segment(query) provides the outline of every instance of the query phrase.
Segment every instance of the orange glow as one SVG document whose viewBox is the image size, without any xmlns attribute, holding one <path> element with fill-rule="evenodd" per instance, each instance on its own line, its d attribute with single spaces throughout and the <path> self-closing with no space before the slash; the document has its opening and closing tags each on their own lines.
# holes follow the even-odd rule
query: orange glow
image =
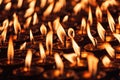
<svg viewBox="0 0 120 80">
<path fill-rule="evenodd" d="M 80 29 L 78 33 L 81 34 L 83 33 L 83 35 L 86 31 L 86 22 L 85 18 L 82 18 L 81 23 Z"/>
<path fill-rule="evenodd" d="M 105 67 L 109 67 L 110 65 L 111 60 L 106 56 L 104 56 L 102 60 L 102 62 Z"/>
<path fill-rule="evenodd" d="M 88 20 L 91 26 L 93 23 L 92 12 L 91 7 L 89 7 L 88 18 Z"/>
<path fill-rule="evenodd" d="M 47 0 L 41 0 L 40 7 L 43 8 L 45 7 Z"/>
<path fill-rule="evenodd" d="M 68 17 L 70 16 L 66 15 L 66 17 L 65 15 L 62 21 L 63 22 L 67 22 L 68 21 Z"/>
<path fill-rule="evenodd" d="M 25 12 L 24 18 L 25 17 L 26 18 L 30 16 L 34 13 L 34 8 L 28 8 Z"/>
<path fill-rule="evenodd" d="M 2 39 L 5 43 L 7 32 L 7 28 L 5 28 L 1 34 L 2 38 Z"/>
<path fill-rule="evenodd" d="M 102 25 L 98 22 L 97 25 L 97 30 L 99 35 L 103 42 L 105 39 L 105 30 Z"/>
<path fill-rule="evenodd" d="M 3 0 L 0 0 L 0 6 L 2 4 Z"/>
<path fill-rule="evenodd" d="M 47 33 L 47 29 L 45 25 L 43 23 L 40 27 L 40 31 L 42 35 L 46 35 Z"/>
<path fill-rule="evenodd" d="M 11 9 L 12 4 L 13 3 L 9 2 L 5 5 L 5 10 L 7 10 L 7 11 Z"/>
<path fill-rule="evenodd" d="M 75 36 L 75 32 L 73 28 L 69 28 L 68 31 L 68 35 L 70 38 L 74 38 Z"/>
<path fill-rule="evenodd" d="M 43 60 L 47 57 L 46 56 L 44 48 L 42 44 L 43 43 L 39 43 L 39 48 L 42 61 Z"/>
<path fill-rule="evenodd" d="M 88 68 L 89 72 L 93 75 L 95 75 L 97 71 L 97 68 L 99 60 L 92 54 L 90 54 L 90 56 L 89 54 L 87 58 L 88 62 Z"/>
<path fill-rule="evenodd" d="M 29 4 L 29 8 L 35 8 L 36 2 L 36 0 L 32 0 Z"/>
<path fill-rule="evenodd" d="M 118 23 L 120 26 L 120 15 L 118 18 Z"/>
<path fill-rule="evenodd" d="M 77 3 L 73 9 L 74 13 L 76 14 L 82 9 L 82 5 L 79 1 L 79 3 Z"/>
<path fill-rule="evenodd" d="M 96 10 L 96 14 L 95 12 L 97 18 L 97 22 L 98 21 L 102 22 L 102 12 L 99 6 L 97 6 Z"/>
<path fill-rule="evenodd" d="M 49 50 L 49 55 L 52 55 L 53 41 L 53 32 L 51 31 L 49 31 L 46 37 L 46 47 L 48 52 Z"/>
<path fill-rule="evenodd" d="M 58 53 L 55 53 L 54 56 L 57 68 L 60 72 L 60 74 L 63 74 L 64 69 L 64 65 L 62 60 Z"/>
<path fill-rule="evenodd" d="M 24 70 L 27 71 L 29 71 L 31 66 L 32 56 L 32 51 L 29 49 L 27 52 L 27 54 L 25 60 L 25 66 Z"/>
<path fill-rule="evenodd" d="M 2 2 L 6 3 L 11 2 L 11 0 L 5 0 Z"/>
<path fill-rule="evenodd" d="M 20 8 L 22 7 L 23 1 L 24 0 L 18 0 L 17 7 Z"/>
<path fill-rule="evenodd" d="M 75 64 L 76 60 L 76 56 L 78 56 L 74 53 L 70 53 L 72 54 L 63 54 L 63 55 L 65 58 L 66 59 L 70 62 L 74 64 Z"/>
<path fill-rule="evenodd" d="M 120 34 L 116 33 L 113 33 L 113 35 L 119 42 L 120 44 Z"/>
<path fill-rule="evenodd" d="M 35 12 L 33 16 L 33 25 L 37 24 L 39 20 L 38 19 L 37 13 Z"/>
<path fill-rule="evenodd" d="M 89 4 L 93 5 L 91 6 L 96 6 L 97 4 L 96 0 L 87 0 L 89 1 Z"/>
<path fill-rule="evenodd" d="M 10 36 L 9 40 L 7 53 L 8 63 L 9 64 L 13 61 L 14 55 L 14 49 L 12 36 Z"/>
<path fill-rule="evenodd" d="M 112 32 L 116 31 L 115 30 L 115 22 L 112 16 L 108 10 L 107 11 L 107 16 L 109 25 Z"/>
<path fill-rule="evenodd" d="M 25 30 L 27 28 L 28 28 L 32 19 L 32 17 L 28 17 L 26 20 L 25 24 L 24 25 Z"/>
<path fill-rule="evenodd" d="M 33 41 L 34 39 L 32 32 L 32 30 L 30 30 L 30 41 Z"/>
<path fill-rule="evenodd" d="M 28 43 L 24 42 L 20 47 L 20 50 L 22 50 L 26 48 L 26 44 Z"/>
<path fill-rule="evenodd" d="M 55 1 L 53 0 L 48 0 L 48 3 L 53 3 Z"/>
<path fill-rule="evenodd" d="M 54 20 L 53 25 L 54 29 L 56 32 L 60 23 L 60 18 L 58 17 Z"/>
</svg>

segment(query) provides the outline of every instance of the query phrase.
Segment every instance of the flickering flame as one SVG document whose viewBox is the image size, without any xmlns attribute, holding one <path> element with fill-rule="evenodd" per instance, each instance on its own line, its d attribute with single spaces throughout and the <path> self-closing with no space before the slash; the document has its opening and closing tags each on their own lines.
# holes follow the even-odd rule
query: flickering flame
<svg viewBox="0 0 120 80">
<path fill-rule="evenodd" d="M 2 26 L 0 28 L 1 32 L 3 29 L 7 29 L 7 28 L 9 24 L 9 20 L 7 19 L 6 18 L 3 22 Z"/>
<path fill-rule="evenodd" d="M 25 13 L 24 17 L 26 18 L 30 16 L 34 13 L 34 8 L 28 8 Z"/>
<path fill-rule="evenodd" d="M 115 22 L 112 16 L 108 10 L 107 11 L 107 16 L 109 25 L 112 32 L 116 31 L 115 30 Z"/>
<path fill-rule="evenodd" d="M 65 15 L 62 21 L 63 22 L 67 22 L 68 21 L 68 17 L 70 16 L 66 15 L 66 17 Z"/>
<path fill-rule="evenodd" d="M 115 57 L 115 51 L 112 46 L 108 43 L 105 43 L 104 46 L 106 50 L 111 57 Z"/>
<path fill-rule="evenodd" d="M 75 36 L 75 32 L 73 28 L 69 28 L 68 31 L 68 35 L 70 38 L 74 38 Z"/>
<path fill-rule="evenodd" d="M 64 69 L 64 65 L 62 60 L 58 53 L 55 53 L 54 56 L 57 68 L 60 72 L 60 74 L 63 74 Z"/>
<path fill-rule="evenodd" d="M 90 56 L 89 54 L 87 58 L 88 62 L 88 66 L 89 72 L 92 74 L 90 75 L 95 75 L 97 71 L 97 68 L 99 60 L 93 55 L 91 53 Z"/>
<path fill-rule="evenodd" d="M 25 24 L 24 25 L 25 30 L 27 28 L 28 28 L 32 19 L 32 17 L 28 17 L 26 20 Z"/>
<path fill-rule="evenodd" d="M 41 58 L 42 60 L 46 58 L 46 56 L 44 48 L 42 44 L 43 43 L 39 43 L 39 47 Z"/>
<path fill-rule="evenodd" d="M 6 4 L 5 9 L 6 11 L 7 9 L 7 11 L 11 9 L 12 3 L 10 2 Z"/>
<path fill-rule="evenodd" d="M 48 27 L 49 27 L 52 32 L 53 30 L 52 23 L 49 21 L 48 22 Z"/>
<path fill-rule="evenodd" d="M 17 7 L 20 8 L 22 7 L 23 1 L 24 0 L 18 0 Z"/>
<path fill-rule="evenodd" d="M 3 0 L 0 0 L 0 6 L 2 4 Z"/>
<path fill-rule="evenodd" d="M 25 66 L 24 71 L 29 71 L 31 66 L 32 56 L 32 51 L 29 49 L 27 52 L 27 54 L 25 60 Z"/>
<path fill-rule="evenodd" d="M 93 23 L 92 12 L 91 7 L 89 7 L 88 17 L 88 21 L 90 24 L 91 26 Z"/>
<path fill-rule="evenodd" d="M 89 1 L 89 4 L 93 5 L 91 6 L 96 6 L 97 4 L 96 0 L 87 0 Z"/>
<path fill-rule="evenodd" d="M 47 18 L 48 14 L 49 16 L 52 11 L 54 4 L 55 3 L 51 3 L 44 12 L 43 15 L 45 18 L 46 16 Z"/>
<path fill-rule="evenodd" d="M 96 14 L 95 12 L 97 18 L 97 22 L 98 21 L 102 22 L 102 12 L 99 6 L 97 6 L 96 10 Z"/>
<path fill-rule="evenodd" d="M 52 55 L 53 42 L 53 32 L 51 31 L 49 31 L 46 37 L 46 47 L 49 52 L 50 55 Z"/>
<path fill-rule="evenodd" d="M 41 0 L 40 7 L 43 8 L 45 7 L 47 0 Z"/>
<path fill-rule="evenodd" d="M 47 29 L 45 25 L 43 23 L 40 27 L 40 31 L 42 35 L 46 35 L 47 33 Z"/>
<path fill-rule="evenodd" d="M 39 20 L 38 19 L 37 13 L 35 12 L 33 16 L 33 25 L 37 24 Z"/>
<path fill-rule="evenodd" d="M 12 36 L 10 36 L 8 46 L 7 54 L 8 60 L 8 64 L 9 64 L 13 61 L 14 55 L 14 49 Z"/>
<path fill-rule="evenodd" d="M 53 0 L 48 0 L 48 3 L 53 3 L 55 1 Z"/>
<path fill-rule="evenodd" d="M 33 41 L 34 39 L 32 32 L 32 30 L 30 30 L 30 41 Z"/>
<path fill-rule="evenodd" d="M 64 45 L 64 40 L 66 36 L 66 33 L 64 29 L 60 23 L 57 29 L 57 35 L 62 44 Z"/>
<path fill-rule="evenodd" d="M 84 31 L 86 28 L 86 22 L 85 18 L 82 18 L 81 25 L 81 29 L 79 29 Z"/>
<path fill-rule="evenodd" d="M 16 13 L 13 14 L 14 22 L 14 30 L 16 35 L 20 30 L 21 32 L 21 27 L 19 22 L 18 19 L 18 15 L 17 17 Z"/>
<path fill-rule="evenodd" d="M 60 23 L 60 18 L 58 17 L 54 20 L 53 25 L 54 29 L 56 32 L 58 28 Z"/>
<path fill-rule="evenodd" d="M 105 67 L 109 67 L 110 65 L 111 60 L 106 56 L 104 56 L 102 60 L 102 62 Z"/>
<path fill-rule="evenodd" d="M 120 26 L 120 15 L 118 18 L 118 23 Z"/>
<path fill-rule="evenodd" d="M 6 30 L 5 28 L 1 34 L 3 40 L 5 43 L 7 32 L 7 27 Z"/>
<path fill-rule="evenodd" d="M 97 30 L 99 35 L 103 42 L 105 39 L 105 30 L 102 25 L 98 22 L 97 25 Z"/>
<path fill-rule="evenodd" d="M 116 33 L 113 33 L 113 35 L 119 42 L 120 44 L 120 34 Z"/>
<path fill-rule="evenodd" d="M 92 35 L 90 31 L 90 27 L 88 23 L 87 24 L 87 33 L 89 38 L 94 46 L 96 46 L 97 42 L 97 41 Z"/>
<path fill-rule="evenodd" d="M 22 50 L 26 48 L 26 44 L 28 43 L 24 42 L 20 47 L 20 50 Z"/>
<path fill-rule="evenodd" d="M 76 59 L 75 59 L 77 55 L 74 53 L 70 53 L 72 54 L 63 54 L 63 55 L 65 58 L 66 59 L 70 62 L 74 64 L 75 64 Z"/>
<path fill-rule="evenodd" d="M 77 13 L 82 9 L 82 5 L 79 1 L 79 3 L 77 3 L 73 9 L 73 10 L 75 14 L 79 14 Z"/>
<path fill-rule="evenodd" d="M 35 8 L 36 2 L 36 0 L 32 0 L 29 4 L 29 8 Z"/>
</svg>

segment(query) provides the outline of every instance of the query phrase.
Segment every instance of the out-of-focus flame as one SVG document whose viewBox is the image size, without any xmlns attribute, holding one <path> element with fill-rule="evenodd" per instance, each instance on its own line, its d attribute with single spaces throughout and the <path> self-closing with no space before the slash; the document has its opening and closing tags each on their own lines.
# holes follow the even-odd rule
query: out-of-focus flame
<svg viewBox="0 0 120 80">
<path fill-rule="evenodd" d="M 118 23 L 120 26 L 120 15 L 118 18 Z"/>
<path fill-rule="evenodd" d="M 61 24 L 59 24 L 57 30 L 57 35 L 62 44 L 64 45 L 64 41 L 66 36 L 66 33 L 64 29 Z"/>
<path fill-rule="evenodd" d="M 22 7 L 23 1 L 24 0 L 18 0 L 17 7 L 20 8 Z"/>
<path fill-rule="evenodd" d="M 64 69 L 64 65 L 62 60 L 58 53 L 55 53 L 54 56 L 57 68 L 60 72 L 60 74 L 63 74 Z"/>
<path fill-rule="evenodd" d="M 5 5 L 5 10 L 7 10 L 7 11 L 11 9 L 12 3 L 13 2 L 10 2 Z"/>
<path fill-rule="evenodd" d="M 1 32 L 2 39 L 5 43 L 7 33 L 7 29 L 8 28 L 4 29 L 2 33 Z"/>
<path fill-rule="evenodd" d="M 120 34 L 116 33 L 113 33 L 113 35 L 119 42 L 120 44 Z"/>
<path fill-rule="evenodd" d="M 30 41 L 33 41 L 34 39 L 31 28 L 30 30 Z"/>
<path fill-rule="evenodd" d="M 70 38 L 74 38 L 75 36 L 75 32 L 73 28 L 69 28 L 68 31 L 68 35 Z"/>
<path fill-rule="evenodd" d="M 106 56 L 104 56 L 102 60 L 102 62 L 105 67 L 109 67 L 110 65 L 111 60 Z"/>
<path fill-rule="evenodd" d="M 10 36 L 8 45 L 7 56 L 8 60 L 8 64 L 12 63 L 14 56 L 14 49 L 12 36 Z"/>
<path fill-rule="evenodd" d="M 42 61 L 43 60 L 46 58 L 46 54 L 43 46 L 42 43 L 39 43 L 39 48 Z"/>
<path fill-rule="evenodd" d="M 62 21 L 63 22 L 67 22 L 68 21 L 68 17 L 70 16 L 66 15 L 66 17 L 65 15 Z"/>
<path fill-rule="evenodd" d="M 22 50 L 26 48 L 26 44 L 28 43 L 24 42 L 20 47 L 20 50 Z"/>
<path fill-rule="evenodd" d="M 3 0 L 0 0 L 0 6 L 2 4 Z"/>
<path fill-rule="evenodd" d="M 92 54 L 90 54 L 90 56 L 89 54 L 87 58 L 88 62 L 88 66 L 89 72 L 92 74 L 90 75 L 95 75 L 97 71 L 97 68 L 99 60 Z"/>
<path fill-rule="evenodd" d="M 115 22 L 112 16 L 108 10 L 107 11 L 107 16 L 109 25 L 112 32 L 116 31 L 115 30 Z"/>
<path fill-rule="evenodd" d="M 49 52 L 49 53 L 47 54 L 52 55 L 53 42 L 53 32 L 51 31 L 49 31 L 46 37 L 46 47 Z"/>
<path fill-rule="evenodd" d="M 47 0 L 41 0 L 40 7 L 43 8 L 45 7 Z"/>
<path fill-rule="evenodd" d="M 28 28 L 32 19 L 31 15 L 30 17 L 27 18 L 25 23 L 24 26 L 25 29 Z"/>
<path fill-rule="evenodd" d="M 91 26 L 93 24 L 93 20 L 91 7 L 89 7 L 88 17 L 88 21 Z"/>
<path fill-rule="evenodd" d="M 53 0 L 48 0 L 48 3 L 53 3 L 55 1 Z"/>
<path fill-rule="evenodd" d="M 16 35 L 20 30 L 21 32 L 21 27 L 19 22 L 18 19 L 18 15 L 17 17 L 16 13 L 13 14 L 14 24 L 14 30 Z"/>
<path fill-rule="evenodd" d="M 49 21 L 48 22 L 48 27 L 49 27 L 52 32 L 53 30 L 52 23 Z"/>
<path fill-rule="evenodd" d="M 88 22 L 87 25 L 87 33 L 89 38 L 94 46 L 96 46 L 97 42 L 97 41 L 92 35 L 90 31 L 90 26 Z"/>
<path fill-rule="evenodd" d="M 63 54 L 63 55 L 65 58 L 66 59 L 70 62 L 74 64 L 75 64 L 76 58 L 77 55 L 74 53 L 70 53 L 72 54 Z"/>
<path fill-rule="evenodd" d="M 53 25 L 54 29 L 56 32 L 58 28 L 60 23 L 60 18 L 58 17 L 54 20 Z"/>
<path fill-rule="evenodd" d="M 77 3 L 73 9 L 74 13 L 76 14 L 82 9 L 82 5 L 79 1 L 79 3 Z"/>
<path fill-rule="evenodd" d="M 49 16 L 52 11 L 54 4 L 55 3 L 51 3 L 44 12 L 43 15 L 45 18 L 46 16 L 47 18 L 48 14 Z"/>
<path fill-rule="evenodd" d="M 115 51 L 112 46 L 108 43 L 104 43 L 104 46 L 106 50 L 111 57 L 115 57 Z"/>
<path fill-rule="evenodd" d="M 31 66 L 32 56 L 32 51 L 29 49 L 27 52 L 27 54 L 25 60 L 25 66 L 24 71 L 29 71 Z"/>
<path fill-rule="evenodd" d="M 93 5 L 91 6 L 96 6 L 97 4 L 96 0 L 87 0 L 89 1 L 89 4 Z"/>
<path fill-rule="evenodd" d="M 80 30 L 77 32 L 80 34 L 85 34 L 86 32 L 86 22 L 85 18 L 82 18 L 81 23 Z"/>
<path fill-rule="evenodd" d="M 105 39 L 105 30 L 102 25 L 98 22 L 97 25 L 97 30 L 99 35 L 103 42 Z"/>
<path fill-rule="evenodd" d="M 97 18 L 97 22 L 98 21 L 102 22 L 102 12 L 99 6 L 97 6 L 96 9 L 96 13 L 95 13 Z"/>
<path fill-rule="evenodd" d="M 6 18 L 3 22 L 2 29 L 7 29 L 7 28 L 9 24 L 9 20 L 7 19 Z"/>
<path fill-rule="evenodd" d="M 12 1 L 10 0 L 3 0 L 4 3 L 8 3 Z"/>
<path fill-rule="evenodd" d="M 40 27 L 40 31 L 42 35 L 46 35 L 47 33 L 47 29 L 45 25 L 43 23 Z"/>
<path fill-rule="evenodd" d="M 39 20 L 38 19 L 37 13 L 35 12 L 33 16 L 33 25 L 37 24 Z"/>
<path fill-rule="evenodd" d="M 34 8 L 28 8 L 26 11 L 24 16 L 25 18 L 31 16 L 34 12 Z"/>
<path fill-rule="evenodd" d="M 29 8 L 35 8 L 36 2 L 36 0 L 32 0 L 29 4 Z"/>
</svg>

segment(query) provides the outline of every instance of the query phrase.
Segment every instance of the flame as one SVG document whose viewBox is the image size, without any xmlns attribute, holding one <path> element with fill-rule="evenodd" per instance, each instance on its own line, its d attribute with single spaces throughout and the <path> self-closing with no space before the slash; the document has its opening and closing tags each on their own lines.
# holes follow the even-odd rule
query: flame
<svg viewBox="0 0 120 80">
<path fill-rule="evenodd" d="M 57 35 L 63 45 L 64 45 L 64 40 L 66 36 L 66 33 L 64 29 L 61 24 L 59 24 L 57 30 Z"/>
<path fill-rule="evenodd" d="M 104 56 L 102 60 L 102 62 L 105 67 L 109 67 L 110 65 L 111 60 L 106 56 Z"/>
<path fill-rule="evenodd" d="M 46 47 L 49 52 L 50 55 L 52 55 L 53 42 L 53 32 L 51 31 L 49 31 L 46 37 Z"/>
<path fill-rule="evenodd" d="M 97 43 L 97 41 L 92 35 L 90 31 L 90 27 L 88 23 L 87 24 L 87 33 L 89 38 L 95 47 Z"/>
<path fill-rule="evenodd" d="M 96 6 L 97 4 L 96 0 L 88 0 L 89 4 L 93 5 L 91 6 Z"/>
<path fill-rule="evenodd" d="M 38 19 L 37 13 L 35 12 L 33 16 L 33 25 L 37 24 L 39 20 Z"/>
<path fill-rule="evenodd" d="M 42 44 L 43 43 L 39 43 L 39 47 L 41 58 L 42 60 L 46 58 L 46 56 L 44 48 Z"/>
<path fill-rule="evenodd" d="M 113 33 L 113 35 L 119 42 L 120 44 L 120 34 L 116 33 Z"/>
<path fill-rule="evenodd" d="M 65 58 L 66 59 L 70 62 L 74 64 L 75 62 L 76 54 L 72 53 L 70 54 L 63 54 L 63 55 Z"/>
<path fill-rule="evenodd" d="M 82 9 L 82 5 L 79 1 L 79 3 L 77 3 L 73 9 L 73 10 L 75 14 L 79 14 L 77 13 Z"/>
<path fill-rule="evenodd" d="M 56 32 L 58 28 L 60 23 L 60 18 L 58 17 L 54 20 L 53 25 L 54 29 Z"/>
<path fill-rule="evenodd" d="M 26 18 L 30 16 L 34 13 L 34 8 L 28 8 L 25 13 L 24 17 Z"/>
<path fill-rule="evenodd" d="M 30 17 L 27 18 L 25 24 L 24 23 L 24 28 L 28 28 L 32 19 L 31 15 Z"/>
<path fill-rule="evenodd" d="M 22 7 L 23 1 L 24 0 L 18 0 L 17 7 L 20 8 Z"/>
<path fill-rule="evenodd" d="M 118 18 L 118 23 L 120 26 L 120 15 Z"/>
<path fill-rule="evenodd" d="M 5 6 L 5 10 L 7 10 L 7 11 L 11 9 L 12 3 L 13 2 L 8 2 Z"/>
<path fill-rule="evenodd" d="M 53 3 L 55 1 L 53 0 L 48 0 L 48 3 Z"/>
<path fill-rule="evenodd" d="M 107 11 L 107 16 L 109 25 L 112 32 L 116 31 L 115 30 L 115 22 L 112 16 L 108 10 Z"/>
<path fill-rule="evenodd" d="M 14 57 L 14 49 L 12 36 L 10 36 L 8 46 L 7 56 L 8 58 L 8 64 L 12 62 Z"/>
<path fill-rule="evenodd" d="M 48 22 L 48 26 L 52 32 L 53 29 L 52 24 L 49 20 Z"/>
<path fill-rule="evenodd" d="M 99 6 L 97 6 L 96 10 L 96 14 L 95 12 L 97 18 L 97 22 L 98 21 L 102 22 L 102 12 Z"/>
<path fill-rule="evenodd" d="M 83 33 L 86 29 L 86 22 L 85 18 L 82 18 L 81 23 L 81 28 L 79 32 L 80 33 L 81 33 L 81 29 Z"/>
<path fill-rule="evenodd" d="M 44 12 L 43 15 L 45 17 L 47 17 L 52 11 L 54 4 L 55 3 L 51 3 Z"/>
<path fill-rule="evenodd" d="M 64 69 L 64 65 L 62 60 L 58 53 L 55 53 L 54 56 L 57 68 L 60 72 L 60 74 L 63 74 Z"/>
<path fill-rule="evenodd" d="M 13 14 L 14 22 L 14 30 L 16 35 L 20 29 L 21 32 L 21 27 L 19 22 L 18 19 L 18 15 L 17 17 L 16 13 Z"/>
<path fill-rule="evenodd" d="M 43 8 L 45 7 L 47 0 L 41 0 L 41 2 L 40 7 Z"/>
<path fill-rule="evenodd" d="M 0 6 L 2 4 L 3 0 L 0 0 Z"/>
<path fill-rule="evenodd" d="M 47 33 L 47 29 L 45 25 L 43 23 L 40 28 L 40 31 L 42 35 L 46 35 Z"/>
<path fill-rule="evenodd" d="M 36 0 L 32 0 L 29 4 L 30 9 L 31 8 L 35 8 L 36 2 Z"/>
<path fill-rule="evenodd" d="M 30 41 L 33 41 L 34 39 L 31 28 L 30 30 Z"/>
<path fill-rule="evenodd" d="M 69 28 L 68 31 L 68 35 L 70 38 L 74 38 L 75 36 L 75 32 L 73 28 Z"/>
<path fill-rule="evenodd" d="M 90 54 L 90 56 L 89 54 L 87 58 L 88 62 L 88 66 L 89 72 L 93 75 L 95 75 L 97 71 L 97 67 L 99 60 L 92 54 Z"/>
<path fill-rule="evenodd" d="M 102 25 L 98 22 L 97 25 L 97 30 L 99 35 L 103 42 L 105 39 L 105 30 Z"/>
<path fill-rule="evenodd" d="M 7 29 L 7 28 L 9 24 L 9 20 L 7 19 L 6 18 L 3 22 L 3 29 Z"/>
<path fill-rule="evenodd" d="M 2 33 L 1 34 L 3 40 L 5 43 L 7 33 L 7 29 L 4 29 Z"/>
<path fill-rule="evenodd" d="M 88 20 L 91 26 L 93 23 L 92 12 L 91 7 L 89 7 L 88 18 Z"/>
<path fill-rule="evenodd" d="M 109 43 L 105 43 L 104 46 L 106 50 L 111 57 L 114 57 L 115 55 L 115 51 Z"/>
<path fill-rule="evenodd" d="M 32 58 L 32 51 L 29 49 L 27 52 L 27 54 L 25 60 L 25 66 L 24 70 L 26 71 L 30 70 Z"/>
<path fill-rule="evenodd" d="M 24 42 L 20 47 L 20 50 L 22 50 L 26 48 L 26 44 L 28 43 Z"/>
<path fill-rule="evenodd" d="M 65 15 L 62 21 L 63 22 L 67 22 L 68 21 L 68 17 L 70 16 L 66 15 L 66 17 Z"/>
</svg>

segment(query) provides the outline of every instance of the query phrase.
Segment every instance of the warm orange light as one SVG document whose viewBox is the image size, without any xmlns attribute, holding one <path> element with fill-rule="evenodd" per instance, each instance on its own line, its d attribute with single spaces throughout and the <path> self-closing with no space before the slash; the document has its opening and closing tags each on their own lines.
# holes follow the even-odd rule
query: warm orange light
<svg viewBox="0 0 120 80">
<path fill-rule="evenodd" d="M 88 18 L 89 24 L 92 25 L 93 23 L 92 12 L 91 7 L 89 7 Z"/>
<path fill-rule="evenodd" d="M 5 6 L 5 10 L 10 10 L 12 5 L 11 1 L 10 3 L 9 1 Z"/>
<path fill-rule="evenodd" d="M 120 26 L 120 15 L 118 18 L 118 23 Z"/>
<path fill-rule="evenodd" d="M 31 15 L 30 17 L 27 18 L 25 23 L 24 26 L 25 29 L 28 28 L 32 19 Z"/>
<path fill-rule="evenodd" d="M 120 44 L 120 34 L 116 33 L 113 33 L 113 35 L 119 42 Z"/>
<path fill-rule="evenodd" d="M 66 59 L 73 64 L 77 63 L 76 62 L 76 56 L 78 56 L 74 53 L 69 53 L 71 54 L 63 54 L 63 55 L 65 58 Z"/>
<path fill-rule="evenodd" d="M 29 8 L 35 8 L 36 2 L 36 0 L 31 0 L 29 4 Z"/>
<path fill-rule="evenodd" d="M 66 17 L 65 15 L 62 21 L 63 22 L 67 22 L 68 21 L 68 17 L 70 16 L 66 15 Z"/>
<path fill-rule="evenodd" d="M 39 43 L 39 47 L 41 59 L 44 60 L 46 58 L 46 54 L 42 43 Z"/>
<path fill-rule="evenodd" d="M 0 6 L 2 4 L 3 0 L 0 0 Z"/>
<path fill-rule="evenodd" d="M 105 39 L 105 30 L 102 25 L 98 22 L 97 25 L 97 29 L 99 36 L 102 40 L 103 42 Z"/>
<path fill-rule="evenodd" d="M 33 25 L 37 24 L 39 20 L 38 19 L 37 13 L 35 12 L 33 16 Z"/>
<path fill-rule="evenodd" d="M 9 24 L 9 20 L 7 19 L 6 18 L 3 22 L 2 29 L 7 29 L 7 28 Z"/>
<path fill-rule="evenodd" d="M 96 0 L 88 0 L 89 4 L 93 5 L 91 6 L 96 6 L 97 4 Z"/>
<path fill-rule="evenodd" d="M 58 17 L 54 20 L 53 25 L 54 29 L 56 32 L 60 23 L 60 18 Z"/>
<path fill-rule="evenodd" d="M 53 0 L 48 0 L 48 3 L 53 3 L 55 1 Z"/>
<path fill-rule="evenodd" d="M 1 32 L 2 39 L 5 43 L 7 33 L 7 29 L 4 29 L 2 33 Z"/>
<path fill-rule="evenodd" d="M 98 21 L 102 22 L 102 12 L 99 6 L 96 7 L 96 12 L 95 13 L 97 18 L 97 22 Z"/>
<path fill-rule="evenodd" d="M 47 29 L 45 25 L 43 23 L 40 27 L 40 31 L 42 35 L 46 35 L 47 33 Z"/>
<path fill-rule="evenodd" d="M 44 8 L 47 2 L 47 0 L 41 0 L 40 7 L 43 8 Z"/>
<path fill-rule="evenodd" d="M 20 8 L 22 7 L 23 1 L 24 0 L 18 0 L 17 7 Z"/>
<path fill-rule="evenodd" d="M 14 56 L 14 49 L 12 36 L 10 36 L 8 45 L 7 56 L 8 60 L 8 64 L 12 63 Z"/>
<path fill-rule="evenodd" d="M 102 60 L 102 62 L 105 67 L 109 67 L 110 65 L 111 60 L 106 56 L 104 56 Z"/>
<path fill-rule="evenodd" d="M 115 30 L 115 22 L 112 16 L 108 10 L 107 11 L 107 15 L 109 26 L 112 32 L 116 31 Z"/>
<path fill-rule="evenodd" d="M 73 28 L 69 28 L 68 31 L 68 35 L 70 38 L 74 38 L 75 36 L 75 32 Z"/>
<path fill-rule="evenodd" d="M 26 18 L 30 16 L 34 13 L 34 8 L 28 8 L 25 12 L 24 18 L 25 17 Z"/>
<path fill-rule="evenodd" d="M 32 32 L 32 30 L 30 30 L 30 41 L 33 41 L 34 39 Z"/>
<path fill-rule="evenodd" d="M 74 13 L 76 14 L 82 9 L 82 5 L 79 1 L 79 3 L 77 3 L 73 9 Z"/>
<path fill-rule="evenodd" d="M 20 50 L 22 50 L 26 48 L 26 44 L 28 43 L 24 42 L 20 47 Z"/>
</svg>

